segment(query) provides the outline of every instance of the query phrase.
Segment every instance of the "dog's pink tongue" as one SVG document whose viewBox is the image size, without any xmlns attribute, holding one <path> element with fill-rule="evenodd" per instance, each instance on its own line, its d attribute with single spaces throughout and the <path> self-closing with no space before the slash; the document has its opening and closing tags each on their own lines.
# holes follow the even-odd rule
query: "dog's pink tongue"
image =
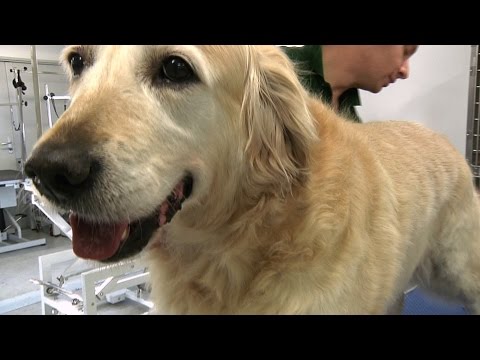
<svg viewBox="0 0 480 360">
<path fill-rule="evenodd" d="M 110 258 L 116 253 L 120 245 L 122 236 L 129 225 L 128 222 L 113 224 L 93 224 L 80 219 L 76 214 L 70 214 L 70 223 L 72 230 L 73 236 L 72 240 L 73 250 L 76 255 L 84 259 L 103 260 Z"/>
</svg>

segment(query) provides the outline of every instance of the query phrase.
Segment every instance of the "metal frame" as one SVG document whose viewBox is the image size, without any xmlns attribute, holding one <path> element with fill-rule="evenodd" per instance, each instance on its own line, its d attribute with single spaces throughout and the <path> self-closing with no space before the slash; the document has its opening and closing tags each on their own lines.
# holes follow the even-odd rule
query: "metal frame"
<svg viewBox="0 0 480 360">
<path fill-rule="evenodd" d="M 48 119 L 48 123 L 50 128 L 53 127 L 53 124 L 51 112 L 51 101 L 54 100 L 69 100 L 72 98 L 69 96 L 51 96 L 49 92 L 48 84 L 45 84 L 45 90 L 46 96 L 45 94 Z"/>
<path fill-rule="evenodd" d="M 50 74 L 65 75 L 61 73 L 48 72 L 44 71 L 45 72 L 38 71 L 38 65 L 52 65 L 59 66 L 59 61 L 37 59 L 36 49 L 36 45 L 30 45 L 30 59 L 26 58 L 8 57 L 0 56 L 0 62 L 5 62 L 19 64 L 30 64 L 32 67 L 32 71 L 27 73 L 32 73 L 33 86 L 35 106 L 36 119 L 37 139 L 39 139 L 42 134 L 42 123 L 40 107 L 39 82 L 38 74 Z"/>
<path fill-rule="evenodd" d="M 471 61 L 469 85 L 468 108 L 467 118 L 466 149 L 466 157 L 471 167 L 474 184 L 480 189 L 480 119 L 479 107 L 480 98 L 479 96 L 480 92 L 479 59 L 480 45 L 471 45 Z"/>
<path fill-rule="evenodd" d="M 52 232 L 54 236 L 59 235 L 61 230 L 65 234 L 71 239 L 71 228 L 69 234 L 61 227 L 65 227 L 66 222 L 52 209 L 45 209 L 41 206 L 46 206 L 38 202 L 35 197 L 32 197 L 32 202 L 39 207 L 42 211 L 49 219 L 53 221 L 53 225 Z M 49 92 L 48 84 L 45 84 L 45 93 L 44 100 L 46 100 L 46 106 L 49 128 L 53 128 L 53 124 L 51 110 L 51 100 L 69 100 L 72 98 L 69 96 L 51 96 Z M 54 220 L 49 216 L 55 215 L 58 221 Z M 67 224 L 68 228 L 70 226 Z"/>
<path fill-rule="evenodd" d="M 72 241 L 72 230 L 70 226 L 56 210 L 52 205 L 48 203 L 44 203 L 40 198 L 36 196 L 33 190 L 33 185 L 31 179 L 25 179 L 24 186 L 25 190 L 31 192 L 31 201 L 32 205 L 34 205 L 52 222 L 54 229 L 58 229 L 58 232 L 53 230 L 53 235 L 55 236 L 60 234 L 60 231 L 66 235 Z"/>
<path fill-rule="evenodd" d="M 10 213 L 6 208 L 0 208 L 0 209 L 7 217 L 11 224 L 15 229 L 15 234 L 11 234 L 6 232 L 1 232 L 4 230 L 0 228 L 0 253 L 3 253 L 23 249 L 47 244 L 45 238 L 36 239 L 32 240 L 23 238 L 21 228 L 17 221 Z M 1 181 L 2 188 L 9 189 L 11 188 L 14 193 L 15 205 L 16 203 L 16 189 L 20 187 L 21 180 L 11 180 L 7 181 Z"/>
<path fill-rule="evenodd" d="M 42 136 L 42 121 L 40 107 L 39 85 L 38 68 L 38 63 L 36 55 L 36 45 L 31 45 L 31 61 L 32 69 L 33 87 L 35 102 L 36 123 L 37 127 L 37 140 Z"/>
<path fill-rule="evenodd" d="M 0 217 L 2 217 L 2 223 L 4 223 L 4 214 L 15 230 L 15 234 L 7 233 L 4 229 L 0 229 L 0 253 L 3 253 L 46 244 L 46 239 L 42 238 L 34 240 L 26 239 L 22 238 L 22 231 L 20 226 L 17 221 L 4 206 L 0 208 Z M 25 179 L 24 168 L 27 156 L 26 146 L 25 127 L 23 113 L 23 105 L 24 107 L 23 95 L 21 85 L 16 88 L 16 106 L 18 106 L 19 126 L 21 144 L 21 154 L 20 165 L 21 179 L 12 179 L 12 181 L 2 181 L 0 184 L 3 187 L 13 187 L 15 202 L 10 206 L 16 206 L 16 190 Z M 20 82 L 20 70 L 15 67 L 9 71 L 13 72 L 14 78 L 14 82 Z M 9 152 L 13 153 L 13 140 L 10 140 L 6 143 L 2 143 L 2 146 L 8 146 Z M 0 104 L 1 106 L 9 106 L 12 112 L 14 104 L 12 103 Z M 32 64 L 34 58 L 36 63 L 35 47 L 32 50 Z"/>
<path fill-rule="evenodd" d="M 21 87 L 17 87 L 15 90 L 16 94 L 16 103 L 0 103 L 0 106 L 6 106 L 10 107 L 11 112 L 13 115 L 13 107 L 18 107 L 18 130 L 14 127 L 14 131 L 20 131 L 20 140 L 21 154 L 19 159 L 17 157 L 17 162 L 20 160 L 20 170 L 22 174 L 22 179 L 26 178 L 25 177 L 24 172 L 24 165 L 26 161 L 27 156 L 26 145 L 26 137 L 24 120 L 23 113 L 23 108 L 24 104 L 23 95 Z M 1 143 L 2 146 L 8 146 L 9 153 L 13 153 L 13 139 L 9 139 L 6 143 Z M 17 72 L 18 69 L 14 67 L 9 71 L 13 72 L 15 81 L 18 81 L 18 77 L 20 76 Z"/>
<path fill-rule="evenodd" d="M 80 261 L 71 250 L 63 251 L 39 257 L 39 263 L 40 281 L 35 281 L 42 286 L 41 293 L 42 315 L 49 315 L 65 314 L 70 315 L 98 315 L 98 306 L 107 302 L 115 303 L 126 298 L 133 300 L 145 306 L 147 312 L 153 308 L 153 304 L 143 297 L 148 296 L 148 292 L 144 292 L 140 289 L 149 279 L 149 273 L 143 261 L 137 259 L 126 261 L 116 264 L 91 269 L 78 273 L 58 276 L 55 272 L 61 264 L 65 265 L 72 264 L 76 261 Z M 55 282 L 59 281 L 58 286 Z"/>
<path fill-rule="evenodd" d="M 22 174 L 22 179 L 25 179 L 25 174 L 24 169 L 27 156 L 26 145 L 26 138 L 24 121 L 23 114 L 23 108 L 24 104 L 22 91 L 21 87 L 16 89 L 19 115 L 19 122 L 21 141 L 21 159 L 20 170 Z"/>
</svg>

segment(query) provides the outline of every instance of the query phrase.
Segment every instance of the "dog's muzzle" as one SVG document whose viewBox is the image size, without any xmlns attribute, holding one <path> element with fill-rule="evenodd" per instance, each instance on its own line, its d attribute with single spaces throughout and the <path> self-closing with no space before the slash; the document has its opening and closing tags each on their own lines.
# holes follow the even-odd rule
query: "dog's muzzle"
<svg viewBox="0 0 480 360">
<path fill-rule="evenodd" d="M 115 209 L 108 208 L 106 203 L 93 196 L 98 201 L 92 201 L 93 188 L 101 188 L 99 179 L 103 172 L 102 163 L 99 159 L 91 155 L 85 146 L 76 146 L 71 144 L 67 147 L 62 145 L 46 143 L 36 149 L 25 165 L 25 172 L 32 180 L 39 192 L 54 204 L 71 212 L 69 220 L 72 228 L 73 240 L 73 249 L 76 255 L 83 258 L 111 262 L 135 255 L 145 247 L 153 234 L 158 228 L 170 222 L 176 213 L 182 208 L 182 203 L 191 195 L 193 184 L 193 177 L 188 173 L 179 181 L 166 199 L 146 217 L 136 219 L 132 218 L 108 223 L 104 221 L 95 221 L 93 213 L 85 213 L 86 209 L 98 214 L 115 214 Z"/>
</svg>

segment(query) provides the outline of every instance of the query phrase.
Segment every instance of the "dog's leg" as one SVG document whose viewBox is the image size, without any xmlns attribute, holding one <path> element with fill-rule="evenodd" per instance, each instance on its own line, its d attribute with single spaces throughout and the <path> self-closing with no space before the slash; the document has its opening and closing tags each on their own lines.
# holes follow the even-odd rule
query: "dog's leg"
<svg viewBox="0 0 480 360">
<path fill-rule="evenodd" d="M 398 297 L 396 301 L 390 306 L 387 312 L 388 315 L 401 315 L 404 307 L 405 298 L 405 294 L 402 292 Z"/>
<path fill-rule="evenodd" d="M 455 206 L 450 206 L 443 212 L 441 230 L 438 237 L 432 244 L 428 255 L 423 264 L 422 278 L 428 287 L 437 292 L 450 298 L 464 301 L 470 310 L 476 314 L 480 314 L 480 205 L 476 194 L 473 196 L 457 198 Z"/>
</svg>

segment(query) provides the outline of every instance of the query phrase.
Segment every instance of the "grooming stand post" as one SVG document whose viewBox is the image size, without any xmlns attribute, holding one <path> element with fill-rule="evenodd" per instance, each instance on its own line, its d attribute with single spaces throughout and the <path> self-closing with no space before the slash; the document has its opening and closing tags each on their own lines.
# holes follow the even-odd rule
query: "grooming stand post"
<svg viewBox="0 0 480 360">
<path fill-rule="evenodd" d="M 72 238 L 72 231 L 70 226 L 56 210 L 49 203 L 45 203 L 34 194 L 32 180 L 27 178 L 24 184 L 25 190 L 31 192 L 31 202 L 52 222 L 53 226 L 63 233 L 71 240 Z M 54 230 L 54 235 L 56 235 L 55 232 Z"/>
<path fill-rule="evenodd" d="M 16 189 L 20 188 L 21 179 L 18 179 L 18 172 L 13 170 L 0 170 L 0 253 L 12 251 L 46 244 L 46 239 L 44 238 L 34 240 L 24 239 L 22 236 L 22 230 L 16 219 L 10 213 L 6 208 L 9 207 L 13 207 L 17 205 Z M 15 230 L 15 234 L 11 234 L 6 231 L 8 227 L 13 227 Z M 5 214 L 11 225 L 7 227 L 4 215 Z"/>
<path fill-rule="evenodd" d="M 25 177 L 24 172 L 24 168 L 27 156 L 26 146 L 25 127 L 23 113 L 23 106 L 27 106 L 27 102 L 23 100 L 24 91 L 28 90 L 26 86 L 22 80 L 20 75 L 21 69 L 13 68 L 9 70 L 14 74 L 13 85 L 16 91 L 18 108 L 19 123 L 18 130 L 16 129 L 14 130 L 20 131 L 21 143 L 21 150 L 20 169 L 23 180 Z M 28 69 L 24 66 L 23 71 L 25 71 Z"/>
<path fill-rule="evenodd" d="M 41 292 L 42 314 L 47 315 L 65 314 L 70 315 L 96 315 L 98 306 L 107 302 L 116 303 L 128 298 L 145 306 L 147 311 L 153 308 L 153 304 L 144 298 L 145 293 L 142 289 L 150 276 L 146 267 L 139 258 L 119 263 L 95 268 L 91 267 L 78 272 L 74 272 L 68 275 L 64 274 L 58 276 L 58 272 L 61 266 L 71 268 L 73 263 L 81 261 L 85 266 L 89 263 L 76 257 L 71 249 L 60 252 L 39 257 L 40 281 L 32 280 L 42 286 Z"/>
<path fill-rule="evenodd" d="M 52 236 L 58 236 L 62 231 L 68 238 L 72 239 L 70 226 L 66 223 L 64 219 L 50 206 L 41 202 L 36 196 L 32 194 L 32 203 L 38 207 L 53 223 L 52 230 Z M 46 107 L 48 119 L 49 128 L 53 128 L 53 124 L 51 108 L 52 101 L 59 100 L 69 101 L 71 96 L 56 96 L 52 93 L 49 93 L 48 83 L 45 86 L 45 91 L 46 95 L 42 98 L 46 101 Z M 30 186 L 31 189 L 31 183 Z"/>
<path fill-rule="evenodd" d="M 45 86 L 45 91 L 46 95 L 42 98 L 46 101 L 46 105 L 48 120 L 49 127 L 52 128 L 53 124 L 51 110 L 51 105 L 52 101 L 59 100 L 69 101 L 71 99 L 70 96 L 56 96 L 52 93 L 49 93 L 48 83 Z"/>
</svg>

